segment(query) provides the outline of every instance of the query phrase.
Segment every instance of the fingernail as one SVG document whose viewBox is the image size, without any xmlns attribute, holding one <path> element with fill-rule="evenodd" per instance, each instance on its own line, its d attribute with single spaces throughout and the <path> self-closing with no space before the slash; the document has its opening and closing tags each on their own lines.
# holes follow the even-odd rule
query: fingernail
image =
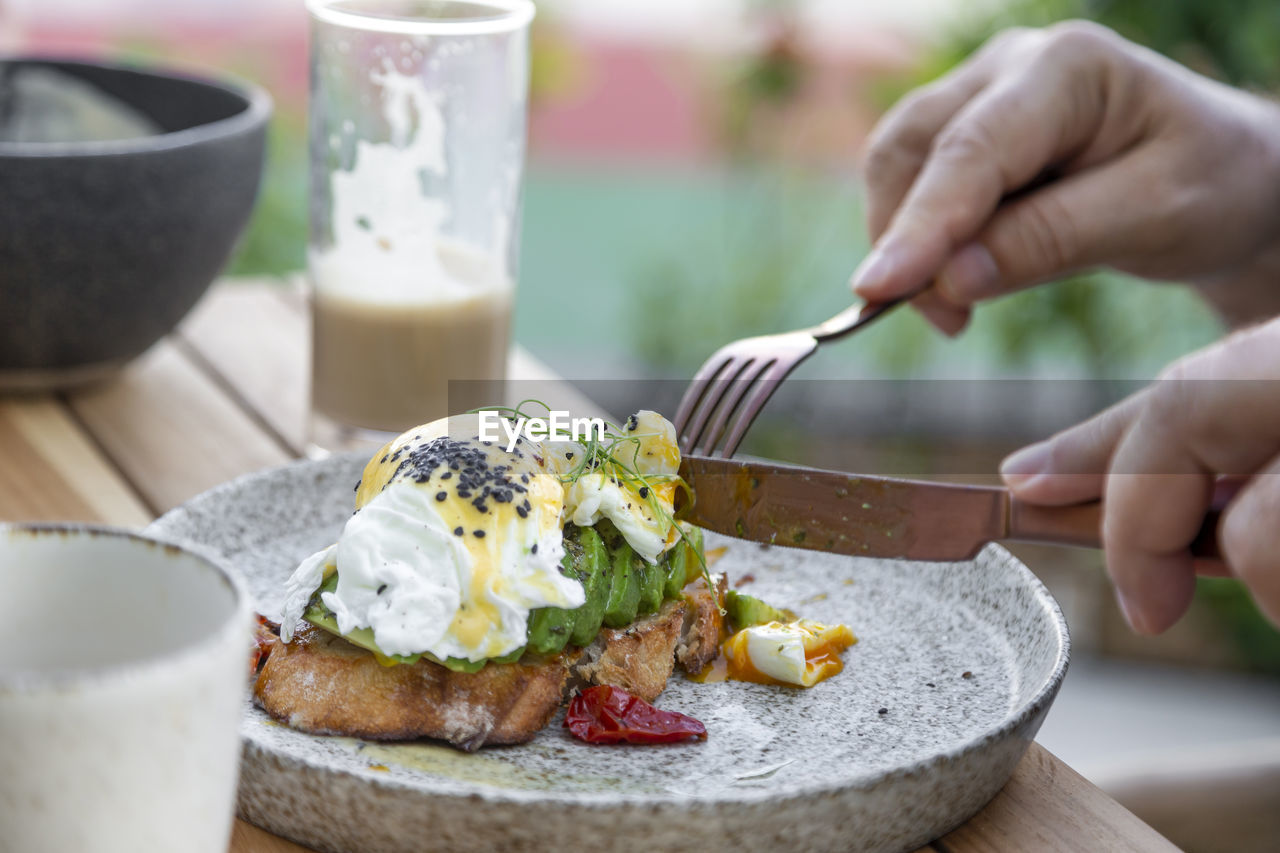
<svg viewBox="0 0 1280 853">
<path fill-rule="evenodd" d="M 1015 486 L 1024 484 L 1032 478 L 1048 472 L 1050 464 L 1050 443 L 1046 441 L 1030 445 L 1015 452 L 1002 461 L 999 471 L 1008 484 Z"/>
<path fill-rule="evenodd" d="M 971 243 L 960 250 L 947 262 L 938 278 L 937 287 L 954 301 L 965 303 L 992 295 L 999 281 L 1000 273 L 994 259 L 986 247 L 979 243 Z"/>
<path fill-rule="evenodd" d="M 854 292 L 863 297 L 872 298 L 879 295 L 877 291 L 891 277 L 894 265 L 891 254 L 883 247 L 877 247 L 870 252 L 855 271 L 850 281 L 850 285 Z"/>
<path fill-rule="evenodd" d="M 1121 590 L 1116 588 L 1116 597 L 1119 607 L 1126 621 L 1134 632 L 1141 634 L 1151 633 L 1147 629 L 1147 624 L 1140 608 L 1130 601 Z"/>
</svg>

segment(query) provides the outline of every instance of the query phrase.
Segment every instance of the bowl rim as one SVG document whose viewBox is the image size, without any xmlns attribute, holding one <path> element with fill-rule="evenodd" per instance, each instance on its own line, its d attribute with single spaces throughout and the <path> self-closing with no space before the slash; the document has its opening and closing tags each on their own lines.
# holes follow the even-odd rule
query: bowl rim
<svg viewBox="0 0 1280 853">
<path fill-rule="evenodd" d="M 244 102 L 243 108 L 230 116 L 178 130 L 124 139 L 63 142 L 0 142 L 0 158 L 106 157 L 137 154 L 174 149 L 203 142 L 231 137 L 265 124 L 272 113 L 272 98 L 264 88 L 243 78 L 219 72 L 217 78 L 195 71 L 158 65 L 148 66 L 122 61 L 104 61 L 53 54 L 0 54 L 0 65 L 22 65 L 91 68 L 137 76 L 167 79 L 231 94 Z"/>
<path fill-rule="evenodd" d="M 199 572 L 211 574 L 231 593 L 232 605 L 227 615 L 205 633 L 194 635 L 185 642 L 148 655 L 102 665 L 47 671 L 22 670 L 0 671 L 0 701 L 15 697 L 35 696 L 72 690 L 107 689 L 184 670 L 211 653 L 242 637 L 246 653 L 250 649 L 254 605 L 248 586 L 238 572 L 205 548 L 166 537 L 115 525 L 66 521 L 0 521 L 0 536 L 38 541 L 61 537 L 80 541 L 101 537 L 126 542 L 130 548 L 150 551 L 166 562 L 181 558 L 194 564 Z"/>
</svg>

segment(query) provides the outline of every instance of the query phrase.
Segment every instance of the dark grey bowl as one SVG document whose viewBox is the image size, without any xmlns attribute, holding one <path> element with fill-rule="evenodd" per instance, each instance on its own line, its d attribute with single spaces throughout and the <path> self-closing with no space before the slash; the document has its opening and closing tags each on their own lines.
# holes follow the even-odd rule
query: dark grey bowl
<svg viewBox="0 0 1280 853">
<path fill-rule="evenodd" d="M 271 101 L 263 90 L 243 83 L 229 84 L 180 74 L 119 66 L 44 59 L 0 59 L 0 66 L 41 66 L 80 78 L 135 109 L 159 127 L 161 133 L 130 139 L 88 142 L 0 142 L 0 388 L 64 386 L 106 375 L 144 351 L 178 323 L 222 269 L 250 214 L 260 181 Z"/>
</svg>

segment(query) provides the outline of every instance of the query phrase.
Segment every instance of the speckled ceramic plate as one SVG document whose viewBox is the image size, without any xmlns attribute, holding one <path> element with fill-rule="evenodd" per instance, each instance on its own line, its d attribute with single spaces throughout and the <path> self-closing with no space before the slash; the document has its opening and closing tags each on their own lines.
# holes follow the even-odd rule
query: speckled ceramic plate
<svg viewBox="0 0 1280 853">
<path fill-rule="evenodd" d="M 1069 638 L 1059 608 L 1039 581 L 1005 550 L 991 545 L 970 563 L 930 564 L 860 559 L 751 544 L 709 535 L 708 547 L 728 546 L 717 567 L 746 590 L 812 618 L 849 624 L 858 637 L 842 674 L 807 691 L 733 682 L 699 685 L 676 675 L 656 704 L 691 714 L 707 724 L 707 741 L 656 747 L 592 747 L 568 737 L 558 717 L 529 744 L 464 754 L 428 742 L 388 745 L 306 735 L 275 723 L 251 705 L 244 710 L 240 815 L 263 827 L 324 851 L 543 850 L 577 846 L 596 851 L 910 850 L 947 831 L 979 810 L 1004 784 L 1041 723 L 1066 671 Z M 148 531 L 210 550 L 243 573 L 262 613 L 278 614 L 283 583 L 300 558 L 332 542 L 348 516 L 363 457 L 343 456 L 257 473 L 213 489 L 160 518 Z"/>
</svg>

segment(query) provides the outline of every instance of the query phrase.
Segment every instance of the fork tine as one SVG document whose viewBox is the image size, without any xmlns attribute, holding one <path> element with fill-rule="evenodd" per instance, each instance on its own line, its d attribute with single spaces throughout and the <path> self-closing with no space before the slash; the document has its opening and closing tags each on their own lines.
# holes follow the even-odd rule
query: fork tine
<svg viewBox="0 0 1280 853">
<path fill-rule="evenodd" d="M 724 434 L 734 412 L 757 380 L 775 363 L 775 359 L 766 357 L 748 366 L 725 389 L 714 420 L 703 436 L 702 449 L 693 451 L 709 457 L 714 454 L 716 445 Z M 696 447 L 697 443 L 691 443 L 690 448 Z"/>
<path fill-rule="evenodd" d="M 687 434 L 687 447 L 696 448 L 711 417 L 721 406 L 727 391 L 731 391 L 736 381 L 750 369 L 756 359 L 749 357 L 744 360 L 732 358 L 725 364 L 720 373 L 712 378 L 708 385 L 708 392 L 701 402 Z"/>
<path fill-rule="evenodd" d="M 690 418 L 713 380 L 732 360 L 732 356 L 728 351 L 729 347 L 725 346 L 718 350 L 703 363 L 686 389 L 679 405 L 674 423 L 678 440 L 682 437 Z"/>
<path fill-rule="evenodd" d="M 772 363 L 763 378 L 754 383 L 752 393 L 744 405 L 722 450 L 721 456 L 727 459 L 733 456 L 748 429 L 780 384 L 810 353 L 807 353 L 799 358 L 780 359 Z M 705 455 L 712 455 L 710 451 Z"/>
</svg>

